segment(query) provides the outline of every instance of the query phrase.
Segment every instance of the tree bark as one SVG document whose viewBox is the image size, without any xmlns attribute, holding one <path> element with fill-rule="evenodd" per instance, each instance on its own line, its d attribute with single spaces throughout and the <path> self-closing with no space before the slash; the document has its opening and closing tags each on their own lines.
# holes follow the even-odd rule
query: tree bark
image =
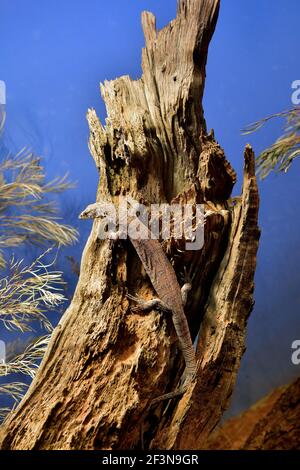
<svg viewBox="0 0 300 470">
<path fill-rule="evenodd" d="M 178 243 L 167 243 L 165 248 L 177 274 L 186 266 L 194 273 L 193 288 L 186 310 L 192 336 L 197 344 L 197 357 L 200 363 L 197 379 L 183 396 L 149 410 L 150 399 L 175 388 L 184 366 L 170 317 L 153 310 L 148 315 L 131 312 L 126 293 L 151 299 L 155 294 L 130 243 L 125 240 L 114 244 L 96 239 L 99 222 L 95 221 L 82 258 L 80 277 L 73 300 L 56 329 L 37 375 L 24 399 L 2 428 L 1 449 L 123 449 L 140 447 L 140 422 L 145 424 L 145 445 L 150 448 L 181 449 L 202 447 L 226 407 L 233 388 L 243 351 L 247 320 L 252 308 L 253 282 L 259 234 L 257 216 L 259 203 L 253 152 L 248 145 L 245 151 L 245 164 L 242 196 L 233 200 L 229 199 L 237 176 L 211 132 L 207 134 L 202 105 L 208 47 L 214 31 L 219 11 L 219 0 L 179 0 L 177 18 L 160 31 L 156 31 L 155 18 L 151 13 L 143 13 L 142 20 L 146 43 L 143 53 L 143 77 L 135 81 L 126 76 L 103 84 L 100 89 L 107 108 L 106 126 L 102 126 L 93 110 L 89 110 L 90 149 L 100 174 L 97 201 L 106 200 L 116 201 L 118 196 L 128 194 L 144 203 L 202 203 L 209 212 L 205 229 L 205 243 L 203 249 L 196 252 L 187 251 Z"/>
</svg>

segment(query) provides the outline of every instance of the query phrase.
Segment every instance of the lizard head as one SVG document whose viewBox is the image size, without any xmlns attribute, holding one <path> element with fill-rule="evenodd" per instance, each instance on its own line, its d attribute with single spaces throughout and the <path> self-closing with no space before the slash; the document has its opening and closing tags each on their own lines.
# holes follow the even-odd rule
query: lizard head
<svg viewBox="0 0 300 470">
<path fill-rule="evenodd" d="M 104 203 L 94 203 L 89 205 L 80 213 L 79 218 L 80 219 L 93 219 L 98 218 L 110 220 L 112 217 L 112 211 L 114 211 L 114 206 L 110 204 Z"/>
<path fill-rule="evenodd" d="M 96 203 L 94 203 L 89 205 L 80 213 L 79 218 L 80 219 L 92 219 L 102 217 L 105 215 L 100 209 L 99 211 L 99 205 Z"/>
</svg>

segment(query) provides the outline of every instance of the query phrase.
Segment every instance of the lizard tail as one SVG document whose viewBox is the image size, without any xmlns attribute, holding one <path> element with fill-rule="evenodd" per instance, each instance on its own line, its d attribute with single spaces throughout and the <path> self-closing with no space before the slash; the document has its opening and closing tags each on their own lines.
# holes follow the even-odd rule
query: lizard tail
<svg viewBox="0 0 300 470">
<path fill-rule="evenodd" d="M 187 390 L 190 385 L 193 381 L 195 377 L 195 373 L 191 374 L 193 375 L 188 375 L 185 380 L 182 386 L 181 386 L 172 392 L 167 393 L 162 395 L 155 398 L 151 401 L 150 406 L 151 407 L 159 402 L 175 398 L 179 396 L 182 396 Z"/>
<path fill-rule="evenodd" d="M 196 366 L 191 368 L 190 371 L 187 367 L 186 370 L 186 376 L 183 384 L 178 388 L 175 391 L 164 394 L 153 399 L 150 404 L 150 407 L 162 401 L 163 401 L 175 398 L 184 394 L 187 390 L 190 385 L 196 378 L 196 376 L 200 366 L 200 361 L 196 361 Z"/>
</svg>

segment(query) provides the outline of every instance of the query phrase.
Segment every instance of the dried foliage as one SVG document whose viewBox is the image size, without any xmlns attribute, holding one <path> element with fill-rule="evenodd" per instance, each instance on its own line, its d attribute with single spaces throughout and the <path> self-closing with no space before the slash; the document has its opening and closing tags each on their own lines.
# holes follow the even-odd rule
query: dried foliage
<svg viewBox="0 0 300 470">
<path fill-rule="evenodd" d="M 22 374 L 27 375 L 33 378 L 39 365 L 40 361 L 44 354 L 46 348 L 50 339 L 50 335 L 41 337 L 29 344 L 26 348 L 23 353 L 17 356 L 11 361 L 7 363 L 0 363 L 0 377 L 8 376 L 11 374 Z M 6 395 L 14 400 L 14 405 L 12 409 L 6 407 L 0 408 L 0 421 L 4 420 L 8 413 L 14 409 L 16 405 L 22 398 L 27 390 L 28 386 L 26 383 L 20 382 L 10 382 L 0 385 L 0 395 Z"/>
<path fill-rule="evenodd" d="M 37 339 L 28 345 L 23 352 L 7 363 L 0 363 L 0 376 L 6 376 L 10 374 L 19 373 L 30 376 L 32 379 L 34 376 L 40 360 L 43 356 L 45 349 L 48 344 L 51 335 L 47 335 Z M 4 385 L 0 385 L 0 394 L 3 393 L 2 390 L 7 390 L 6 394 L 7 393 L 14 397 L 10 390 L 13 390 L 13 388 L 9 388 L 14 384 L 6 384 Z"/>
<path fill-rule="evenodd" d="M 289 110 L 274 114 L 250 125 L 242 131 L 245 134 L 249 134 L 254 132 L 261 128 L 266 123 L 272 119 L 279 117 L 285 118 L 286 122 L 283 135 L 273 144 L 262 152 L 257 159 L 257 174 L 263 179 L 267 177 L 271 171 L 286 172 L 288 171 L 293 161 L 300 156 L 300 107 L 296 107 Z"/>
<path fill-rule="evenodd" d="M 10 383 L 2 385 L 0 385 L 0 394 L 6 394 L 13 398 L 15 401 L 19 401 L 22 397 L 27 388 L 27 385 L 22 383 L 14 382 L 16 383 Z M 0 413 L 1 415 L 1 409 L 3 413 L 3 410 L 1 408 Z M 1 373 L 1 366 L 0 368 L 0 375 Z M 7 410 L 7 409 L 8 408 L 4 409 Z"/>
<path fill-rule="evenodd" d="M 4 231 L 0 236 L 0 250 L 7 247 L 15 247 L 25 242 L 39 244 L 51 241 L 59 245 L 67 245 L 77 240 L 77 232 L 73 227 L 59 223 L 56 214 L 57 210 L 54 202 L 46 199 L 49 194 L 59 194 L 73 186 L 67 179 L 67 174 L 46 184 L 44 170 L 38 157 L 24 149 L 16 156 L 8 155 L 0 164 L 0 224 Z M 5 262 L 3 255 L 0 251 L 0 267 L 5 267 Z"/>
<path fill-rule="evenodd" d="M 23 261 L 18 261 L 12 260 L 9 266 L 9 272 L 7 276 L 0 280 L 0 320 L 8 330 L 32 331 L 32 321 L 39 321 L 42 327 L 51 332 L 52 326 L 45 313 L 50 309 L 57 306 L 65 300 L 61 287 L 64 283 L 62 279 L 62 272 L 49 270 L 53 265 L 55 260 L 49 264 L 44 264 L 43 259 L 50 250 L 48 250 L 40 256 L 29 266 L 23 266 Z"/>
<path fill-rule="evenodd" d="M 22 332 L 34 331 L 34 327 L 38 324 L 41 329 L 51 333 L 52 326 L 48 316 L 50 310 L 57 307 L 66 299 L 63 293 L 64 283 L 61 272 L 54 269 L 56 258 L 50 262 L 47 260 L 49 252 L 53 249 L 53 244 L 57 246 L 68 245 L 77 240 L 77 232 L 73 227 L 60 223 L 57 215 L 57 209 L 53 200 L 49 200 L 47 196 L 61 193 L 73 186 L 65 176 L 46 182 L 44 170 L 39 159 L 31 152 L 24 149 L 17 155 L 7 155 L 0 163 L 0 225 L 1 229 L 0 238 L 0 267 L 3 271 L 3 276 L 0 280 L 0 324 L 9 331 L 16 330 Z M 7 377 L 7 383 L 0 384 L 0 395 L 9 396 L 16 404 L 22 397 L 29 385 L 18 381 L 11 381 L 11 374 L 23 374 L 33 378 L 49 341 L 49 334 L 30 343 L 21 354 L 14 357 L 8 362 L 0 362 L 0 378 Z M 51 243 L 52 247 L 48 248 L 29 265 L 22 260 L 13 259 L 6 263 L 3 250 L 13 247 L 18 247 L 27 242 L 37 245 Z M 11 411 L 8 407 L 0 408 L 0 421 Z M 0 134 L 3 129 L 5 114 L 1 113 L 3 119 L 0 125 Z"/>
</svg>

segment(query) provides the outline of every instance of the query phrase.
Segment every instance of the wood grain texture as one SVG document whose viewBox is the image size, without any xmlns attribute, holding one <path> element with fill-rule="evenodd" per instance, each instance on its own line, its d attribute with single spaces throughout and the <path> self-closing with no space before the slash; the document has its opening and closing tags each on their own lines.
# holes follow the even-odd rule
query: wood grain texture
<svg viewBox="0 0 300 470">
<path fill-rule="evenodd" d="M 247 319 L 252 308 L 253 281 L 259 233 L 257 219 L 259 201 L 254 169 L 254 154 L 249 146 L 245 153 L 245 172 L 242 196 L 233 204 L 229 198 L 237 177 L 212 133 L 207 133 L 202 106 L 208 46 L 216 25 L 219 9 L 219 0 L 180 0 L 176 19 L 160 31 L 156 31 L 154 15 L 144 12 L 142 20 L 146 43 L 142 58 L 143 74 L 141 79 L 133 80 L 126 76 L 103 84 L 100 89 L 107 108 L 106 126 L 100 123 L 94 110 L 89 110 L 87 117 L 90 129 L 89 146 L 100 175 L 97 202 L 103 198 L 116 202 L 119 195 L 129 195 L 149 204 L 162 202 L 201 203 L 210 211 L 206 223 L 204 248 L 196 252 L 186 251 L 181 243 L 172 241 L 164 246 L 177 274 L 186 266 L 194 273 L 193 287 L 186 309 L 192 339 L 198 338 L 197 354 L 201 364 L 197 381 L 181 399 L 173 400 L 163 416 L 164 403 L 147 412 L 152 398 L 174 389 L 185 367 L 170 317 L 153 311 L 146 315 L 130 311 L 126 293 L 149 299 L 154 296 L 153 288 L 133 248 L 126 240 L 113 245 L 108 241 L 99 241 L 97 237 L 99 222 L 95 222 L 82 256 L 80 276 L 73 300 L 56 328 L 38 373 L 23 401 L 1 429 L 1 449 L 124 449 L 138 447 L 140 424 L 145 420 L 145 444 L 150 447 L 182 449 L 202 446 L 227 406 L 244 349 Z"/>
</svg>

